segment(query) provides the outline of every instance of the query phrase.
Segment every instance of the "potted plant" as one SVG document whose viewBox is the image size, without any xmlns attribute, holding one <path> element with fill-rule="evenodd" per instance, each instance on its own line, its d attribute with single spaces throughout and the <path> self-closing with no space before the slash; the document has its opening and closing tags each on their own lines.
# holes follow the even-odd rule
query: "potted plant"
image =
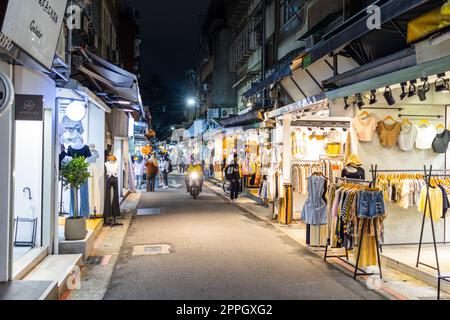
<svg viewBox="0 0 450 320">
<path fill-rule="evenodd" d="M 80 188 L 87 180 L 90 176 L 88 169 L 89 165 L 82 156 L 79 158 L 75 158 L 70 161 L 61 167 L 61 176 L 65 190 L 73 189 L 74 195 L 74 204 L 73 217 L 66 218 L 65 225 L 65 240 L 71 241 L 84 240 L 87 234 L 86 221 L 85 217 L 79 217 L 79 209 L 78 192 Z"/>
</svg>

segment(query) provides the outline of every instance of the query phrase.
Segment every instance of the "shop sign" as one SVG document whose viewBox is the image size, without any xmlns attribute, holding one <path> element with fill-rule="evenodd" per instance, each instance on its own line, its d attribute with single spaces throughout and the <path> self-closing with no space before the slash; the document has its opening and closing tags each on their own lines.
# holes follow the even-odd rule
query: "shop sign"
<svg viewBox="0 0 450 320">
<path fill-rule="evenodd" d="M 287 114 L 306 109 L 318 104 L 323 103 L 325 102 L 326 98 L 325 93 L 324 95 L 323 93 L 318 95 L 307 98 L 281 108 L 275 110 L 269 113 L 269 118 L 275 118 L 282 115 Z"/>
<path fill-rule="evenodd" d="M 30 121 L 43 121 L 43 101 L 44 99 L 42 95 L 16 95 L 15 102 L 15 120 Z"/>
<path fill-rule="evenodd" d="M 10 79 L 5 74 L 1 73 L 0 74 L 0 116 L 7 112 L 9 110 L 12 105 L 14 97 L 14 88 L 12 83 Z"/>
<path fill-rule="evenodd" d="M 1 30 L 2 33 L 18 46 L 46 68 L 50 70 L 52 66 L 61 30 L 67 4 L 67 0 L 22 0 L 18 1 L 8 1 L 5 16 Z"/>
</svg>

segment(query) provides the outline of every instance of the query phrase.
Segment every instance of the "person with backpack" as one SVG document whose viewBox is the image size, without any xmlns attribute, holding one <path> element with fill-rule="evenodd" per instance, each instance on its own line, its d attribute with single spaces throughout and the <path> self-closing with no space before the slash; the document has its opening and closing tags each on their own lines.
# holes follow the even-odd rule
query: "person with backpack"
<svg viewBox="0 0 450 320">
<path fill-rule="evenodd" d="M 226 179 L 230 181 L 230 198 L 233 203 L 237 200 L 239 196 L 240 184 L 240 170 L 238 162 L 238 158 L 237 154 L 234 154 L 233 160 L 231 164 L 226 167 L 225 171 L 225 175 Z"/>
<path fill-rule="evenodd" d="M 147 177 L 147 192 L 154 192 L 156 187 L 156 175 L 157 177 L 159 171 L 158 162 L 154 153 L 152 155 L 149 159 L 145 164 Z"/>
</svg>

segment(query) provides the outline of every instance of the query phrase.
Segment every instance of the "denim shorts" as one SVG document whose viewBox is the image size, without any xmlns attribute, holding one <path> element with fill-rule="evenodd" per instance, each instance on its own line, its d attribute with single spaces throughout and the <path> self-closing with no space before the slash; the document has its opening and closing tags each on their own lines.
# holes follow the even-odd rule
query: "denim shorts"
<svg viewBox="0 0 450 320">
<path fill-rule="evenodd" d="M 385 205 L 383 196 L 382 192 L 378 191 L 360 191 L 359 196 L 357 210 L 357 216 L 360 218 L 374 218 L 379 216 L 383 216 L 385 213 Z"/>
</svg>

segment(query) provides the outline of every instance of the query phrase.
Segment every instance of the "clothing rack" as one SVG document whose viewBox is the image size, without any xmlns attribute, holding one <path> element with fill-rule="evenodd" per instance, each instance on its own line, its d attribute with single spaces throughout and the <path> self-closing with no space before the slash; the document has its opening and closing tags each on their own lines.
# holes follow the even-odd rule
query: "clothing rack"
<svg viewBox="0 0 450 320">
<path fill-rule="evenodd" d="M 430 198 L 431 179 L 434 177 L 450 177 L 449 169 L 433 169 L 432 164 L 428 168 L 425 164 L 423 169 L 401 170 L 379 170 L 377 165 L 371 165 L 371 171 L 374 185 L 376 181 L 378 173 L 390 173 L 388 172 L 405 173 L 409 172 L 412 173 L 424 173 L 426 188 L 426 197 L 422 221 L 418 252 L 416 263 L 417 268 L 421 265 L 437 271 L 438 278 L 437 299 L 440 300 L 441 286 L 442 281 L 450 282 L 450 276 L 442 276 L 439 261 L 436 238 L 435 227 L 433 219 L 433 215 Z M 432 242 L 434 250 L 436 265 L 434 266 L 421 262 L 420 258 L 421 256 L 422 245 L 427 244 L 423 242 L 423 237 L 427 210 L 429 213 L 433 241 Z M 445 233 L 445 219 L 444 221 L 444 235 Z"/>
<path fill-rule="evenodd" d="M 399 112 L 404 110 L 404 108 L 397 108 L 381 107 L 362 107 L 361 110 L 389 110 L 393 111 L 395 110 L 399 111 Z"/>
<path fill-rule="evenodd" d="M 423 215 L 421 230 L 416 266 L 417 268 L 421 265 L 433 269 L 437 271 L 438 278 L 437 299 L 440 300 L 441 290 L 441 282 L 444 281 L 450 283 L 450 276 L 442 276 L 439 261 L 435 231 L 433 218 L 432 215 L 432 209 L 430 197 L 431 179 L 434 177 L 450 177 L 450 174 L 435 174 L 432 172 L 447 172 L 450 170 L 433 170 L 432 165 L 428 168 L 425 164 L 424 169 L 426 184 L 426 197 L 424 209 L 425 213 Z M 433 266 L 429 265 L 420 261 L 421 252 L 423 241 L 423 237 L 424 229 L 426 218 L 427 207 L 428 205 L 433 240 L 433 244 L 435 256 L 436 264 L 437 265 Z"/>
<path fill-rule="evenodd" d="M 399 114 L 398 116 L 399 118 L 406 117 L 413 117 L 430 118 L 436 118 L 441 119 L 439 118 L 443 118 L 446 116 L 440 115 L 423 115 L 417 114 L 419 115 L 409 114 Z"/>
<path fill-rule="evenodd" d="M 356 258 L 356 262 L 357 263 L 353 264 L 349 261 L 348 250 L 345 246 L 345 255 L 328 255 L 328 249 L 331 244 L 331 239 L 328 237 L 325 249 L 324 260 L 325 261 L 329 258 L 337 258 L 342 261 L 353 267 L 354 267 L 354 271 L 353 276 L 355 280 L 359 276 L 367 276 L 374 275 L 374 273 L 368 273 L 360 268 L 359 264 L 361 253 L 361 245 L 363 240 L 366 221 L 364 218 L 363 221 L 360 238 L 358 245 L 360 249 L 358 250 L 358 254 Z M 376 220 L 374 220 L 375 236 L 376 243 L 377 247 L 377 257 L 379 272 L 380 279 L 382 279 L 382 270 L 380 256 L 380 246 L 377 231 L 377 227 Z M 340 181 L 349 182 L 357 184 L 367 184 L 371 185 L 372 181 L 368 181 L 364 180 L 348 178 L 341 178 L 340 177 L 336 178 L 336 184 Z"/>
</svg>

